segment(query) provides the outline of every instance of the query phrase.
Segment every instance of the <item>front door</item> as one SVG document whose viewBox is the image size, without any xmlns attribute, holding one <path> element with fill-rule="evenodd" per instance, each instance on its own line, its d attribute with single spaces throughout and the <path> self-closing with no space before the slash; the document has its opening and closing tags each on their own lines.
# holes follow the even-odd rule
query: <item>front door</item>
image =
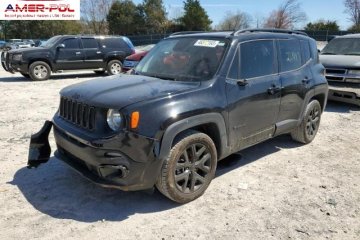
<svg viewBox="0 0 360 240">
<path fill-rule="evenodd" d="M 78 38 L 70 38 L 66 39 L 61 43 L 57 49 L 56 56 L 56 60 L 57 70 L 69 70 L 80 69 L 84 68 L 83 63 L 84 63 L 84 59 L 85 57 L 84 52 L 80 45 L 80 42 Z"/>
<path fill-rule="evenodd" d="M 274 135 L 275 125 L 279 111 L 281 86 L 278 71 L 276 45 L 274 40 L 258 40 L 240 43 L 238 47 L 228 74 L 226 87 L 228 102 L 229 129 L 231 146 L 234 151 L 242 149 L 267 139 Z"/>
</svg>

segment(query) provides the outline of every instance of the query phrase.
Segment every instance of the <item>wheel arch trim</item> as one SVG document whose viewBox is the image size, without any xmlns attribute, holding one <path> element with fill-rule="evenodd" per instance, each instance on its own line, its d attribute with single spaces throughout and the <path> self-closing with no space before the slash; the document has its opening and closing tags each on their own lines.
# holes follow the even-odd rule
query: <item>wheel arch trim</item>
<svg viewBox="0 0 360 240">
<path fill-rule="evenodd" d="M 228 150 L 228 145 L 227 132 L 225 122 L 223 116 L 219 113 L 207 113 L 205 114 L 197 115 L 192 117 L 186 118 L 172 124 L 166 129 L 160 142 L 160 147 L 158 153 L 158 158 L 163 160 L 169 155 L 174 140 L 178 134 L 186 130 L 205 124 L 215 124 L 218 128 L 220 140 L 220 146 L 218 159 L 222 158 L 227 154 Z"/>
</svg>

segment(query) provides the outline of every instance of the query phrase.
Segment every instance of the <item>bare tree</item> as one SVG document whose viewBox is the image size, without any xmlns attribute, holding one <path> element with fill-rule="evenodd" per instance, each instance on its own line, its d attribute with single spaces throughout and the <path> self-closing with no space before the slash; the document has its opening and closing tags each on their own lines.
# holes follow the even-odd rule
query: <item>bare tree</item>
<svg viewBox="0 0 360 240">
<path fill-rule="evenodd" d="M 115 0 L 88 0 L 86 1 L 82 1 L 81 5 L 81 9 L 82 19 L 86 23 L 87 27 L 87 31 L 86 32 L 98 34 L 108 34 L 107 15 L 111 6 L 114 1 Z"/>
<path fill-rule="evenodd" d="M 297 1 L 299 0 L 287 0 L 276 10 L 272 11 L 270 15 L 265 22 L 264 27 L 272 28 L 291 29 L 295 27 L 295 25 L 306 20 L 306 16 L 305 12 L 301 9 L 301 4 Z"/>
<path fill-rule="evenodd" d="M 358 0 L 345 0 L 344 3 L 346 9 L 345 10 L 345 14 L 346 12 L 349 16 L 349 20 L 356 26 L 359 26 L 360 24 L 360 1 Z"/>
<path fill-rule="evenodd" d="M 226 11 L 226 15 L 224 18 L 217 27 L 217 30 L 237 30 L 247 28 L 249 28 L 252 20 L 250 15 L 246 13 L 239 11 L 235 12 L 237 13 L 227 12 Z"/>
</svg>

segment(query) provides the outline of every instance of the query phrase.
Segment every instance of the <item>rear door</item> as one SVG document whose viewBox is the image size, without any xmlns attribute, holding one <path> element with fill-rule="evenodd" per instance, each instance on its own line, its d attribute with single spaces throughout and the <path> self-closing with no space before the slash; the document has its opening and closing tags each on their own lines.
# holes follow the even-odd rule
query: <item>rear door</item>
<svg viewBox="0 0 360 240">
<path fill-rule="evenodd" d="M 278 115 L 280 103 L 280 92 L 281 88 L 277 69 L 278 70 L 276 45 L 274 40 L 258 40 L 241 43 L 238 47 L 228 74 L 226 82 L 226 88 L 228 100 L 229 127 L 230 139 L 233 150 L 239 150 L 270 138 L 274 133 L 275 129 L 275 125 Z"/>
<path fill-rule="evenodd" d="M 301 46 L 301 41 L 297 39 L 282 39 L 278 41 L 278 45 L 280 69 L 280 79 L 282 86 L 282 96 L 278 121 L 280 123 L 284 121 L 294 120 L 294 122 L 299 119 L 302 111 L 305 95 L 312 79 L 312 74 L 309 65 L 311 61 L 305 59 L 303 55 L 308 53 L 302 53 L 302 48 L 310 53 L 310 51 L 306 45 L 307 41 L 303 41 L 303 46 Z"/>
<path fill-rule="evenodd" d="M 83 69 L 84 67 L 84 61 L 85 57 L 84 52 L 80 44 L 80 40 L 77 38 L 67 38 L 69 39 L 64 39 L 60 44 L 64 45 L 65 46 L 61 48 L 57 48 L 56 57 L 55 57 L 58 71 L 59 70 L 66 70 Z"/>
<path fill-rule="evenodd" d="M 84 50 L 85 58 L 85 67 L 90 69 L 103 68 L 104 66 L 104 54 L 100 49 L 100 47 L 98 42 L 95 38 L 91 38 L 87 37 L 85 38 L 81 38 L 82 44 Z"/>
</svg>

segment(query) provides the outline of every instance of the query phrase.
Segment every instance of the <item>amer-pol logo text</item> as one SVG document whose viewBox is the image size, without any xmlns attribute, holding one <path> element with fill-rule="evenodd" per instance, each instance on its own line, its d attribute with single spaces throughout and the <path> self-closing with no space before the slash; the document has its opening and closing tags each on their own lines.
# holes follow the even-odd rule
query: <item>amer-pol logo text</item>
<svg viewBox="0 0 360 240">
<path fill-rule="evenodd" d="M 80 20 L 80 0 L 0 0 L 0 20 Z"/>
</svg>

